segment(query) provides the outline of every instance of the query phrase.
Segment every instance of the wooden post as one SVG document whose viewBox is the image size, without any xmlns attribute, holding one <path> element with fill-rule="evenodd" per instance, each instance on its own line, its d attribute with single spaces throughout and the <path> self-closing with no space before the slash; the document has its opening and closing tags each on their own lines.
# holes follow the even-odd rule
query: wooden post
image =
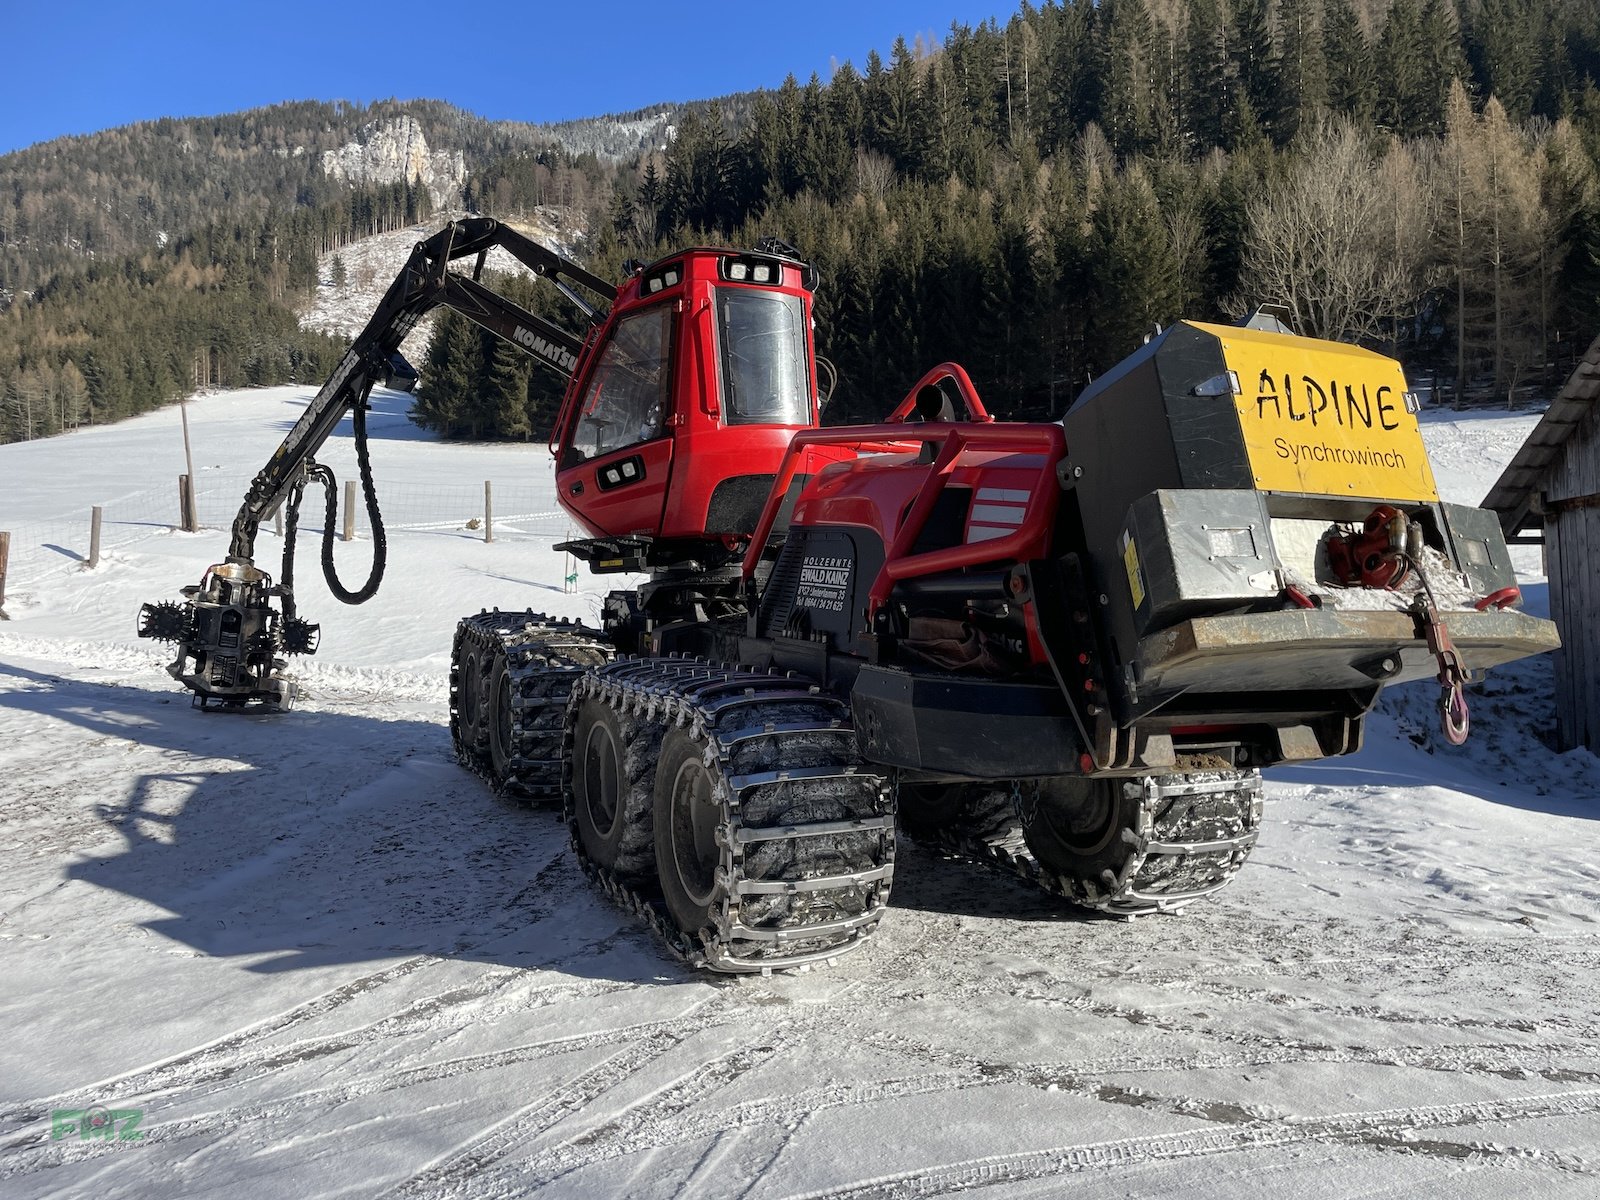
<svg viewBox="0 0 1600 1200">
<path fill-rule="evenodd" d="M 344 507 L 343 541 L 348 542 L 353 541 L 355 536 L 355 513 L 356 485 L 354 480 L 347 480 L 345 488 Z"/>
<path fill-rule="evenodd" d="M 88 555 L 87 566 L 92 569 L 98 566 L 100 554 L 103 508 L 97 505 L 92 508 L 89 557 Z"/>
<path fill-rule="evenodd" d="M 284 536 L 284 530 L 282 508 L 281 503 L 274 511 L 273 517 L 275 534 L 281 538 Z"/>
<path fill-rule="evenodd" d="M 10 541 L 11 536 L 9 532 L 0 531 L 0 620 L 8 620 L 9 618 L 4 612 L 4 605 Z"/>
<path fill-rule="evenodd" d="M 186 397 L 180 400 L 180 410 L 182 422 L 187 476 L 190 481 L 190 506 L 186 511 L 186 517 L 190 523 L 184 527 L 192 531 L 198 528 L 197 515 L 194 509 L 194 472 L 187 415 Z"/>
<path fill-rule="evenodd" d="M 492 518 L 492 481 L 486 480 L 484 485 L 485 507 L 484 525 L 485 531 L 484 539 L 486 543 L 493 543 Z"/>
<path fill-rule="evenodd" d="M 178 488 L 180 508 L 180 527 L 187 532 L 195 532 L 197 528 L 197 522 L 193 521 L 194 509 L 192 490 L 192 477 L 187 475 L 179 475 L 178 480 Z"/>
</svg>

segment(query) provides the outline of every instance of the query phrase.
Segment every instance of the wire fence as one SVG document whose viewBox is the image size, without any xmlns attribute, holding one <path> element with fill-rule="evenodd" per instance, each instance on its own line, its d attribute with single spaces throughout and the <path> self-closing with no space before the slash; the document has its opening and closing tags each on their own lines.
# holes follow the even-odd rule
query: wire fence
<svg viewBox="0 0 1600 1200">
<path fill-rule="evenodd" d="M 92 508 L 102 506 L 101 557 L 158 536 L 172 536 L 183 528 L 176 477 L 172 485 L 131 492 L 108 491 L 97 497 L 92 486 L 83 486 L 81 511 L 44 521 L 17 521 L 0 510 L 0 530 L 11 534 L 6 586 L 11 592 L 65 567 L 88 563 Z M 378 502 L 388 532 L 483 539 L 485 535 L 485 482 L 455 484 L 378 483 Z M 492 483 L 492 527 L 494 541 L 554 543 L 577 535 L 570 517 L 556 506 L 548 488 L 521 481 Z M 208 471 L 198 477 L 194 501 L 201 532 L 186 536 L 224 543 L 253 476 Z M 300 535 L 320 534 L 327 520 L 323 490 L 309 487 L 300 511 Z M 369 520 L 358 488 L 355 507 L 357 537 L 370 538 Z M 260 546 L 276 541 L 274 521 L 263 522 Z M 342 531 L 344 494 L 341 489 L 335 521 L 336 536 Z"/>
</svg>

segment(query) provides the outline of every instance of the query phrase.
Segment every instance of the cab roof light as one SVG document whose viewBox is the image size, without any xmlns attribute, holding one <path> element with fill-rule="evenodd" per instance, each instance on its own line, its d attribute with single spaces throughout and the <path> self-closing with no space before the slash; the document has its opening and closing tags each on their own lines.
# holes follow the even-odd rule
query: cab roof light
<svg viewBox="0 0 1600 1200">
<path fill-rule="evenodd" d="M 675 263 L 645 278 L 642 284 L 642 290 L 647 294 L 654 294 L 675 286 L 682 280 L 681 266 Z"/>
<path fill-rule="evenodd" d="M 721 277 L 727 281 L 771 286 L 782 284 L 783 270 L 781 262 L 762 256 L 745 254 L 725 257 L 720 260 L 719 267 Z"/>
</svg>

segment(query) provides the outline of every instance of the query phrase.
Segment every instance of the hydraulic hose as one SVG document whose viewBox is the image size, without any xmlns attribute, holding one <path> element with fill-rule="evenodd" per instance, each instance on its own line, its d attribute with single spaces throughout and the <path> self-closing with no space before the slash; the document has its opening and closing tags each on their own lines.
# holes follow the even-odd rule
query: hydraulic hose
<svg viewBox="0 0 1600 1200">
<path fill-rule="evenodd" d="M 357 403 L 353 410 L 353 428 L 358 467 L 366 510 L 372 530 L 373 544 L 373 558 L 371 570 L 365 583 L 360 589 L 352 591 L 343 586 L 338 577 L 333 558 L 334 531 L 337 517 L 337 486 L 332 470 L 322 465 L 314 465 L 309 473 L 320 475 L 324 483 L 326 502 L 326 523 L 323 535 L 322 552 L 323 571 L 330 590 L 337 599 L 348 605 L 359 605 L 372 597 L 378 590 L 386 567 L 386 535 L 379 508 L 371 469 L 366 426 L 366 408 L 364 403 Z"/>
</svg>

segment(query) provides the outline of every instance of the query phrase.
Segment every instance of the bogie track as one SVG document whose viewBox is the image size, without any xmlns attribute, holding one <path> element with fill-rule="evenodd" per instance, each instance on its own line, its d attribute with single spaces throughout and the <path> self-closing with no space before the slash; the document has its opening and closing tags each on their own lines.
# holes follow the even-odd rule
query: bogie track
<svg viewBox="0 0 1600 1200">
<path fill-rule="evenodd" d="M 654 881 L 612 870 L 575 838 L 586 869 L 613 897 L 640 915 L 689 963 L 738 974 L 796 968 L 828 960 L 858 945 L 874 928 L 887 903 L 893 869 L 895 811 L 885 777 L 859 759 L 847 707 L 800 677 L 685 659 L 624 659 L 585 673 L 571 689 L 568 753 L 575 765 L 581 714 L 599 700 L 650 744 L 659 736 L 661 747 L 649 800 L 656 872 Z M 635 822 L 644 820 L 645 789 L 635 780 L 625 798 Z M 575 808 L 582 784 L 569 787 L 569 811 Z"/>
<path fill-rule="evenodd" d="M 613 652 L 597 632 L 578 623 L 528 611 L 520 613 L 491 611 L 459 621 L 452 652 L 450 679 L 450 728 L 458 759 L 497 790 L 535 803 L 555 804 L 562 796 L 564 726 L 571 687 L 585 670 L 610 660 Z"/>
<path fill-rule="evenodd" d="M 593 630 L 537 614 L 490 612 L 460 622 L 451 660 L 451 729 L 459 759 L 500 791 L 542 802 L 561 798 L 584 871 L 691 964 L 733 974 L 801 968 L 845 953 L 869 935 L 886 908 L 893 870 L 895 809 L 885 776 L 860 760 L 847 706 L 800 677 L 687 659 L 612 659 L 613 652 Z"/>
<path fill-rule="evenodd" d="M 909 824 L 919 839 L 1023 878 L 1079 906 L 1122 917 L 1173 912 L 1226 886 L 1243 866 L 1257 838 L 1262 814 L 1261 777 L 1257 771 L 1209 770 L 1195 773 L 1133 779 L 1016 781 L 1003 784 L 972 784 L 924 798 L 934 819 Z"/>
</svg>

